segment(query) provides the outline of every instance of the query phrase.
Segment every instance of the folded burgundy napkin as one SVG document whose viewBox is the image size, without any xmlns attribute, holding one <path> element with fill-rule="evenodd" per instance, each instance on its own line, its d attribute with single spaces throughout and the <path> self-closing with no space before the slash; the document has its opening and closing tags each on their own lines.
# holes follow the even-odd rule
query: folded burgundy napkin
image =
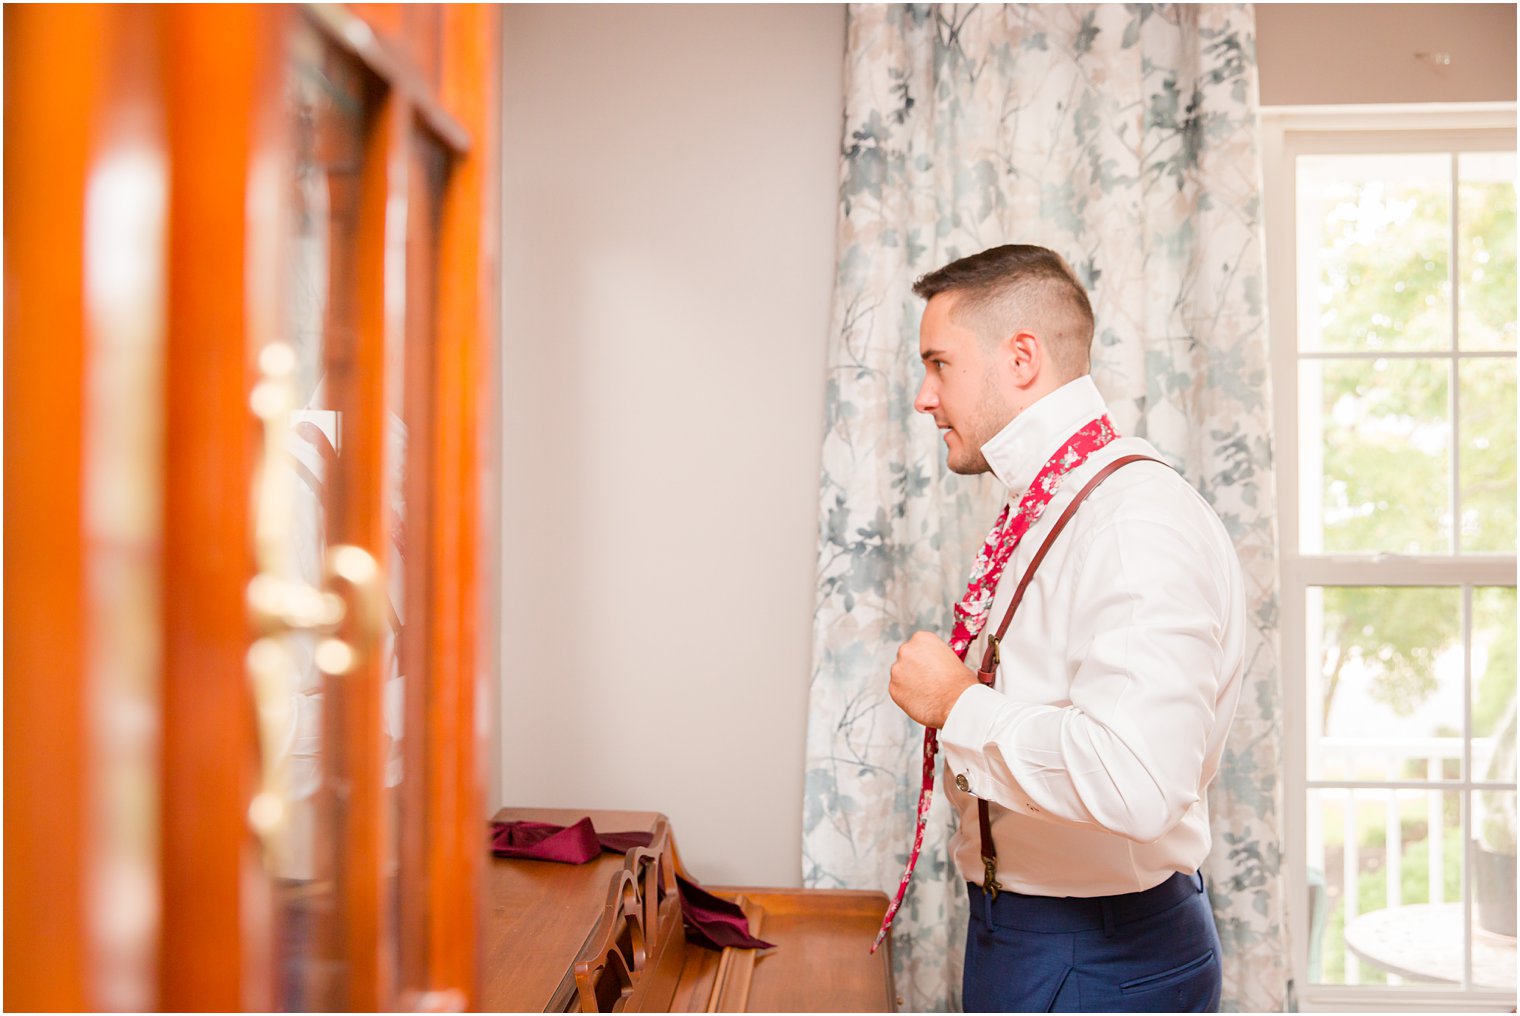
<svg viewBox="0 0 1520 1016">
<path fill-rule="evenodd" d="M 588 816 L 568 827 L 536 822 L 492 822 L 492 850 L 494 855 L 500 857 L 543 860 L 577 864 L 587 863 L 602 853 L 604 848 Z"/>
<path fill-rule="evenodd" d="M 638 831 L 598 833 L 587 816 L 568 827 L 529 821 L 491 823 L 492 851 L 496 857 L 539 860 L 577 864 L 587 863 L 605 851 L 622 855 L 632 848 L 651 845 L 652 833 Z M 738 905 L 708 892 L 695 883 L 676 875 L 685 929 L 689 940 L 702 947 L 717 950 L 727 947 L 765 949 L 773 945 L 750 935 L 747 919 Z"/>
<path fill-rule="evenodd" d="M 728 947 L 762 949 L 773 948 L 772 944 L 751 936 L 747 919 L 738 905 L 708 892 L 677 874 L 676 879 L 679 887 L 683 919 L 688 940 L 706 948 L 717 950 Z"/>
</svg>

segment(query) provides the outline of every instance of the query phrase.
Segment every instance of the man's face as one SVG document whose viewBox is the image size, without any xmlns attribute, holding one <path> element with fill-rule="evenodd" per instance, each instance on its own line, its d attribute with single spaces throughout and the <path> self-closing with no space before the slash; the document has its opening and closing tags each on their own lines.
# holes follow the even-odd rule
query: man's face
<svg viewBox="0 0 1520 1016">
<path fill-rule="evenodd" d="M 998 383 L 996 358 L 973 329 L 951 320 L 950 314 L 958 295 L 948 292 L 936 295 L 927 303 L 920 327 L 920 350 L 926 374 L 913 405 L 917 411 L 931 415 L 944 434 L 949 469 L 958 474 L 972 475 L 986 472 L 990 469 L 981 450 L 984 443 L 1000 431 L 1015 416 L 1015 408 Z"/>
</svg>

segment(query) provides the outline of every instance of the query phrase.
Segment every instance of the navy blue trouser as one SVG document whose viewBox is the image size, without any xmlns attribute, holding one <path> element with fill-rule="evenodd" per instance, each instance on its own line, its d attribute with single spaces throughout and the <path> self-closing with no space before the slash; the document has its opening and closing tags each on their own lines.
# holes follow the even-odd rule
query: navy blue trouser
<svg viewBox="0 0 1520 1016">
<path fill-rule="evenodd" d="M 1005 891 L 991 902 L 978 885 L 970 884 L 970 913 L 962 1001 L 966 1012 L 1217 1012 L 1221 995 L 1221 960 L 1219 939 L 1201 876 L 1177 874 L 1154 888 L 1140 893 L 1094 898 L 1060 898 L 1027 896 Z"/>
</svg>

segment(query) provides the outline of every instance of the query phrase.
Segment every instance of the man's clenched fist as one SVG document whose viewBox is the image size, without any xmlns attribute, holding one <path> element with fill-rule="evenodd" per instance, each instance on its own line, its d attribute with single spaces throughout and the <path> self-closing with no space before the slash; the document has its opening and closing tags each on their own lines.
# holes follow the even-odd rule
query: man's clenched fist
<svg viewBox="0 0 1520 1016">
<path fill-rule="evenodd" d="M 958 658 L 945 641 L 930 632 L 919 631 L 899 647 L 896 659 L 891 669 L 889 691 L 893 701 L 914 720 L 928 727 L 939 728 L 943 726 L 953 706 L 965 689 L 977 683 L 976 673 Z"/>
</svg>

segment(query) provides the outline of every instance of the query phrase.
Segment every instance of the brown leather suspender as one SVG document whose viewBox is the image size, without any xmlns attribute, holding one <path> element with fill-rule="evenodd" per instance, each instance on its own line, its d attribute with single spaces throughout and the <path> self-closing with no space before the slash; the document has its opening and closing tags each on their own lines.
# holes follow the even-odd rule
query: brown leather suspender
<svg viewBox="0 0 1520 1016">
<path fill-rule="evenodd" d="M 982 684 L 990 686 L 994 683 L 997 667 L 1000 662 L 1000 644 L 1032 578 L 1052 545 L 1086 497 L 1112 473 L 1123 466 L 1139 461 L 1150 461 L 1167 464 L 1153 457 L 1135 454 L 1119 458 L 1102 468 L 1079 492 L 1067 506 L 1052 528 L 1021 578 L 1002 621 L 996 632 L 989 636 L 978 678 Z M 996 878 L 996 849 L 991 834 L 989 804 L 984 798 L 978 798 L 979 833 L 981 842 L 981 859 L 984 865 L 983 892 L 995 900 L 1001 888 Z"/>
</svg>

